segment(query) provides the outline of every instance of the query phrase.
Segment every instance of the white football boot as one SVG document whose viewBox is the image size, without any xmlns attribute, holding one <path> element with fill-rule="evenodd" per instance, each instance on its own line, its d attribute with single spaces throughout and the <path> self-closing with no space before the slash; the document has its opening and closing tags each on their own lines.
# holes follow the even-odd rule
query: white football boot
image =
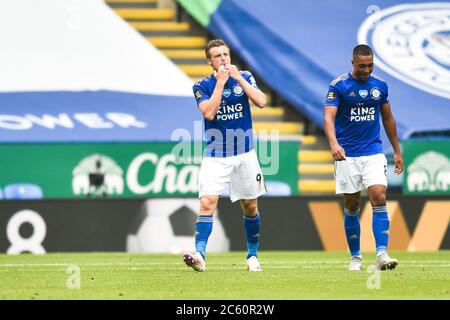
<svg viewBox="0 0 450 320">
<path fill-rule="evenodd" d="M 206 266 L 205 261 L 202 256 L 198 251 L 194 254 L 188 252 L 183 255 L 183 260 L 187 266 L 192 268 L 196 271 L 200 272 L 204 272 L 206 270 Z"/>
<path fill-rule="evenodd" d="M 351 259 L 348 269 L 350 271 L 361 271 L 362 269 L 362 257 L 360 256 L 352 256 Z"/>
<path fill-rule="evenodd" d="M 262 270 L 261 265 L 260 265 L 258 260 L 256 256 L 252 256 L 248 259 L 247 260 L 247 270 L 251 272 L 261 272 Z"/>
<path fill-rule="evenodd" d="M 397 259 L 393 259 L 388 256 L 387 252 L 384 252 L 377 256 L 376 261 L 376 269 L 379 270 L 391 270 L 395 268 L 398 264 L 398 260 Z"/>
</svg>

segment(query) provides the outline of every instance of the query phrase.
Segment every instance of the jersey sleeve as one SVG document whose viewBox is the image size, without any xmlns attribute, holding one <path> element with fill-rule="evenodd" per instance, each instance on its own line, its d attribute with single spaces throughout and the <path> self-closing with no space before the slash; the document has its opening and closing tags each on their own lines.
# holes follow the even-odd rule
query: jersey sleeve
<svg viewBox="0 0 450 320">
<path fill-rule="evenodd" d="M 340 102 L 339 93 L 338 89 L 335 86 L 331 85 L 329 87 L 325 101 L 323 105 L 326 106 L 333 106 L 338 107 Z"/>
<path fill-rule="evenodd" d="M 253 87 L 259 90 L 260 90 L 259 87 L 258 87 L 255 79 L 251 73 L 252 72 L 246 71 L 244 71 L 240 73 L 248 83 Z"/>
<path fill-rule="evenodd" d="M 383 93 L 382 98 L 380 102 L 380 105 L 383 105 L 390 102 L 389 101 L 388 87 L 386 83 L 383 83 Z"/>
<path fill-rule="evenodd" d="M 193 89 L 194 96 L 198 105 L 203 101 L 210 99 L 210 97 L 207 91 L 202 85 L 201 82 L 198 82 L 194 84 Z"/>
</svg>

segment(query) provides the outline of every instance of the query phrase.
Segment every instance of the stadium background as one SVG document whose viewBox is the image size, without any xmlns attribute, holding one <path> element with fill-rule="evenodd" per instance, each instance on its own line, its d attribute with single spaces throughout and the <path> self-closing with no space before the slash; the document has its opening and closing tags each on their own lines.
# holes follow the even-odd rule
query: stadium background
<svg viewBox="0 0 450 320">
<path fill-rule="evenodd" d="M 388 169 L 390 186 L 388 196 L 392 225 L 390 245 L 394 250 L 431 251 L 450 249 L 450 99 L 450 40 L 449 4 L 423 1 L 383 1 L 379 7 L 368 1 L 347 2 L 343 5 L 329 0 L 311 3 L 302 1 L 168 0 L 63 0 L 29 1 L 0 1 L 0 39 L 3 47 L 0 56 L 0 252 L 13 254 L 24 253 L 109 251 L 175 253 L 193 248 L 194 222 L 196 218 L 198 159 L 201 154 L 201 118 L 192 95 L 192 83 L 211 72 L 204 58 L 203 48 L 208 39 L 221 37 L 231 45 L 234 62 L 244 69 L 251 69 L 271 104 L 263 110 L 252 109 L 260 156 L 266 148 L 271 151 L 263 164 L 270 193 L 261 199 L 260 208 L 264 217 L 261 250 L 309 250 L 346 251 L 343 227 L 342 199 L 334 195 L 333 164 L 322 130 L 322 102 L 330 81 L 350 68 L 350 52 L 356 43 L 363 41 L 373 46 L 379 66 L 375 71 L 387 81 L 405 160 L 405 170 L 401 177 L 394 176 L 392 162 Z M 213 252 L 245 250 L 240 208 L 231 205 L 225 195 L 221 200 L 209 250 Z M 369 212 L 365 197 L 362 204 L 363 252 L 374 251 Z M 191 137 L 190 161 L 180 161 L 172 151 L 180 137 Z M 279 144 L 266 143 L 273 131 L 279 133 Z M 383 136 L 386 154 L 391 161 L 392 156 L 388 141 Z M 390 55 L 403 55 L 403 60 L 392 60 Z"/>
</svg>

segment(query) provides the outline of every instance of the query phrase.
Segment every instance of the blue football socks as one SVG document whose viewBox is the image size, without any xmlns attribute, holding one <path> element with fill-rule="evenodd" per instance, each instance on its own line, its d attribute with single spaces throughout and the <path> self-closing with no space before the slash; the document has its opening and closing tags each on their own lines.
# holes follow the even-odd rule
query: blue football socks
<svg viewBox="0 0 450 320">
<path fill-rule="evenodd" d="M 360 249 L 360 226 L 359 217 L 360 211 L 359 209 L 355 211 L 351 212 L 344 208 L 344 224 L 346 236 L 351 256 L 361 256 Z"/>
<path fill-rule="evenodd" d="M 212 231 L 213 223 L 213 215 L 199 215 L 197 218 L 196 226 L 195 241 L 196 251 L 200 253 L 205 260 L 207 242 L 210 235 Z"/>
<path fill-rule="evenodd" d="M 257 256 L 257 251 L 258 251 L 260 235 L 259 236 L 260 228 L 260 216 L 258 212 L 255 217 L 251 217 L 244 215 L 243 219 L 244 221 L 244 226 L 246 231 L 247 237 L 247 246 L 248 250 L 247 259 L 251 257 L 252 256 Z"/>
<path fill-rule="evenodd" d="M 377 206 L 373 207 L 373 218 L 372 227 L 376 245 L 377 256 L 387 250 L 389 235 L 389 230 L 390 224 L 386 205 L 381 206 Z"/>
</svg>

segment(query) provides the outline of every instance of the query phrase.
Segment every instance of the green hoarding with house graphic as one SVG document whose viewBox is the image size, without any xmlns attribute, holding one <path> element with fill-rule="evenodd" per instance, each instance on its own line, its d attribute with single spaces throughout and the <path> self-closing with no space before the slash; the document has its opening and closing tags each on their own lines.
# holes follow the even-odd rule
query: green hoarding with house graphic
<svg viewBox="0 0 450 320">
<path fill-rule="evenodd" d="M 405 167 L 405 172 L 403 184 L 403 190 L 405 194 L 434 194 L 439 195 L 446 194 L 450 194 L 450 141 L 407 141 L 403 143 L 403 148 Z"/>
<path fill-rule="evenodd" d="M 44 144 L 0 145 L 0 189 L 11 183 L 29 183 L 37 185 L 42 189 L 45 198 L 80 198 L 104 196 L 111 197 L 198 196 L 198 176 L 202 154 L 202 144 L 178 144 L 174 141 L 166 143 L 126 143 L 82 144 Z M 297 194 L 297 183 L 298 179 L 297 164 L 298 142 L 282 142 L 278 144 L 269 143 L 262 145 L 258 142 L 260 163 L 269 189 L 271 183 L 281 184 L 293 194 Z"/>
</svg>

